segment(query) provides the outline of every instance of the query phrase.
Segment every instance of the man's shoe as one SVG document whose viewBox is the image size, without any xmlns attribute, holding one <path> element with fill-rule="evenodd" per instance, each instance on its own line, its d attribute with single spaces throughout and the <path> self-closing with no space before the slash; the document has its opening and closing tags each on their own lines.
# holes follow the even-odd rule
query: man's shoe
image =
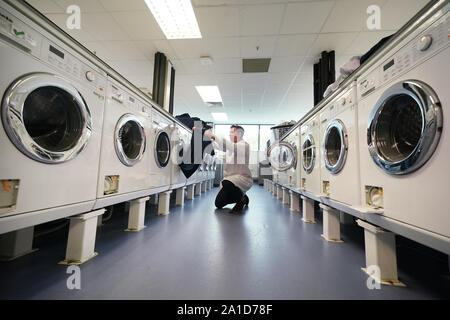
<svg viewBox="0 0 450 320">
<path fill-rule="evenodd" d="M 247 195 L 244 195 L 242 202 L 244 203 L 244 205 L 248 206 L 249 204 L 249 199 Z"/>
</svg>

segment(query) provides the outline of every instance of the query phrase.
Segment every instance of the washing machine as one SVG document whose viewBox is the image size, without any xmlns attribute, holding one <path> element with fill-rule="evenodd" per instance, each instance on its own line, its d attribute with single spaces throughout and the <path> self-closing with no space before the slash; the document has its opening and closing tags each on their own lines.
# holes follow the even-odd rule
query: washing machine
<svg viewBox="0 0 450 320">
<path fill-rule="evenodd" d="M 150 178 L 149 187 L 152 191 L 152 193 L 157 193 L 169 190 L 171 183 L 171 173 L 173 164 L 171 160 L 172 145 L 171 140 L 171 136 L 174 129 L 174 121 L 158 110 L 158 106 L 152 109 L 152 127 L 149 138 L 149 151 L 153 154 L 149 156 L 148 167 L 148 173 Z"/>
<path fill-rule="evenodd" d="M 106 106 L 105 108 L 100 161 L 97 191 L 97 199 L 96 207 L 101 207 L 145 196 L 150 181 L 150 177 L 147 172 L 149 152 L 147 148 L 147 140 L 150 135 L 150 130 L 152 111 L 152 107 L 141 100 L 131 91 L 113 79 L 108 77 Z"/>
<path fill-rule="evenodd" d="M 0 234 L 91 210 L 95 201 L 105 97 L 106 74 L 17 12 L 2 3 L 0 7 L 0 62 L 2 73 L 0 80 L 1 103 L 0 164 Z"/>
<path fill-rule="evenodd" d="M 300 172 L 299 165 L 300 167 L 299 154 L 300 150 L 299 146 L 300 142 L 300 128 L 297 127 L 281 141 L 273 143 L 267 150 L 267 155 L 277 181 L 281 184 L 296 188 L 300 188 Z"/>
<path fill-rule="evenodd" d="M 190 146 L 192 136 L 192 132 L 180 124 L 176 123 L 175 128 L 172 133 L 171 137 L 172 145 L 174 149 L 171 156 L 172 159 L 171 164 L 171 189 L 176 189 L 182 187 L 186 185 L 187 181 L 186 177 L 178 165 L 182 162 L 186 152 L 190 150 L 189 146 Z"/>
<path fill-rule="evenodd" d="M 303 124 L 300 129 L 301 137 L 301 182 L 300 187 L 311 196 L 316 197 L 320 197 L 321 193 L 320 165 L 321 157 L 320 152 L 321 148 L 320 141 L 320 134 L 319 115 L 317 114 Z"/>
<path fill-rule="evenodd" d="M 320 167 L 321 175 L 321 192 L 326 197 L 332 200 L 340 202 L 350 206 L 360 206 L 359 168 L 358 128 L 356 94 L 356 82 L 353 82 L 320 112 L 320 125 L 321 159 Z"/>
<path fill-rule="evenodd" d="M 362 205 L 369 207 L 378 208 L 384 216 L 441 236 L 450 237 L 450 215 L 448 211 L 448 182 L 450 178 L 449 156 L 450 152 L 450 92 L 448 82 L 450 56 L 448 31 L 450 27 L 448 5 L 440 13 L 416 28 L 414 32 L 401 41 L 389 55 L 382 58 L 379 63 L 358 78 L 358 110 Z"/>
</svg>

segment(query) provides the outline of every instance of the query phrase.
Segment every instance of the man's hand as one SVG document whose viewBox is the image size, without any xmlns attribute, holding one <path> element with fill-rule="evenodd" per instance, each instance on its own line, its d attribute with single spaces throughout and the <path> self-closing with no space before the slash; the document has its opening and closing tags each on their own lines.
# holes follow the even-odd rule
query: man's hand
<svg viewBox="0 0 450 320">
<path fill-rule="evenodd" d="M 215 136 L 211 130 L 206 130 L 204 133 L 204 135 L 208 136 L 210 139 L 215 140 L 216 137 Z"/>
</svg>

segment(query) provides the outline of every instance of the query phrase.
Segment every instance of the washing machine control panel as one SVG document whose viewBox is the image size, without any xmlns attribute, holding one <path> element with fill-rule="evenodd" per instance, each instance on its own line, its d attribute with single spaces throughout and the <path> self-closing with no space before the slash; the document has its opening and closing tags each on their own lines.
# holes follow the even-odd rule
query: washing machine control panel
<svg viewBox="0 0 450 320">
<path fill-rule="evenodd" d="M 410 70 L 410 69 L 424 61 L 440 50 L 449 46 L 450 40 L 449 27 L 450 29 L 450 13 L 448 12 L 429 27 L 424 30 L 419 31 L 418 33 L 391 56 L 383 61 L 383 63 L 374 70 L 370 74 L 358 81 L 358 94 L 361 99 L 368 95 L 387 82 Z"/>
<path fill-rule="evenodd" d="M 22 50 L 35 56 L 39 57 L 42 39 L 43 37 L 37 32 L 20 20 L 15 16 L 4 9 L 0 7 L 0 33 L 2 36 L 2 40 Z"/>
<path fill-rule="evenodd" d="M 77 58 L 56 44 L 44 38 L 42 42 L 41 55 L 41 59 L 49 63 L 61 71 L 71 76 L 75 77 L 85 84 L 93 85 L 100 88 L 104 88 L 107 80 L 98 72 L 93 68 L 82 62 Z"/>
</svg>

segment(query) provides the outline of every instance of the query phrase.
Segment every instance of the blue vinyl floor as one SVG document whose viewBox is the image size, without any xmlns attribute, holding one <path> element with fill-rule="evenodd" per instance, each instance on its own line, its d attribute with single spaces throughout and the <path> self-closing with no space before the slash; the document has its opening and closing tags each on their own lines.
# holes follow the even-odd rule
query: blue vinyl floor
<svg viewBox="0 0 450 320">
<path fill-rule="evenodd" d="M 301 222 L 301 215 L 290 210 L 261 186 L 254 185 L 249 192 L 250 205 L 243 214 L 230 214 L 228 208 L 216 210 L 213 204 L 218 189 L 214 188 L 191 201 L 186 201 L 184 207 L 171 206 L 171 213 L 166 216 L 156 216 L 156 206 L 147 204 L 146 223 L 147 228 L 137 233 L 124 232 L 128 218 L 122 206 L 117 206 L 111 219 L 97 230 L 96 250 L 99 255 L 81 266 L 81 290 L 69 290 L 66 284 L 68 277 L 67 266 L 56 264 L 64 258 L 68 227 L 51 234 L 35 239 L 35 246 L 40 250 L 10 262 L 0 263 L 0 299 L 441 299 L 450 297 L 450 284 L 447 256 L 397 236 L 399 279 L 406 284 L 407 288 L 383 286 L 378 290 L 369 290 L 366 285 L 367 277 L 360 269 L 365 263 L 363 230 L 356 225 L 345 225 L 341 227 L 343 243 L 329 243 L 320 237 L 322 230 L 320 211 L 316 212 L 318 224 L 309 224 Z"/>
</svg>

